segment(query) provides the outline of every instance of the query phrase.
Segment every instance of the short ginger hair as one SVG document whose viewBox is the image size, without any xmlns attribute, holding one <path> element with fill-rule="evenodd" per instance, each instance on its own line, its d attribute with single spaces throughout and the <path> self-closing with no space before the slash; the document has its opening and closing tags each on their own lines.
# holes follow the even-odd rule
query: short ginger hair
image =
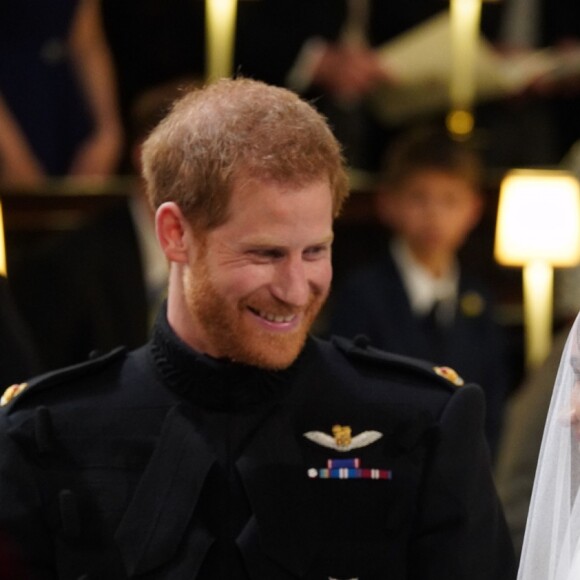
<svg viewBox="0 0 580 580">
<path fill-rule="evenodd" d="M 341 148 L 323 116 L 311 105 L 289 90 L 248 79 L 223 79 L 200 89 L 193 89 L 175 102 L 170 112 L 151 133 L 143 145 L 143 172 L 150 201 L 154 208 L 167 201 L 174 201 L 192 224 L 203 230 L 215 228 L 226 221 L 231 193 L 237 180 L 248 178 L 300 186 L 320 179 L 328 181 L 332 193 L 334 216 L 338 215 L 348 193 L 348 183 Z"/>
</svg>

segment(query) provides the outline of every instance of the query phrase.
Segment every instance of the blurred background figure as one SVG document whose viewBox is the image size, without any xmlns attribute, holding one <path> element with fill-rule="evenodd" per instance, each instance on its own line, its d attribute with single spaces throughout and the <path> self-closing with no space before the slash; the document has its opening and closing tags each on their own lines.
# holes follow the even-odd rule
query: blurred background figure
<svg viewBox="0 0 580 580">
<path fill-rule="evenodd" d="M 137 96 L 149 89 L 176 78 L 186 76 L 205 80 L 205 0 L 101 0 L 105 29 L 118 75 L 118 84 L 122 115 L 127 126 L 130 121 L 130 108 Z M 284 86 L 289 72 L 297 60 L 305 42 L 310 38 L 333 39 L 338 34 L 343 12 L 343 0 L 267 0 L 247 1 L 238 1 L 234 58 L 234 71 L 238 75 L 259 79 L 269 83 Z"/>
<path fill-rule="evenodd" d="M 396 81 L 379 63 L 375 50 L 378 46 L 447 7 L 439 0 L 418 0 L 412 3 L 395 4 L 376 0 L 242 0 L 238 2 L 234 67 L 236 74 L 291 88 L 314 101 L 327 116 L 344 147 L 347 158 L 352 166 L 365 171 L 378 169 L 380 155 L 391 132 L 398 132 L 399 128 L 385 126 L 376 119 L 368 99 L 378 87 Z M 201 0 L 102 0 L 105 26 L 119 78 L 120 98 L 125 117 L 128 105 L 140 91 L 173 77 L 187 75 L 204 78 L 205 1 Z"/>
<path fill-rule="evenodd" d="M 0 5 L 0 135 L 0 183 L 40 184 L 47 176 L 108 176 L 116 171 L 122 148 L 122 131 L 116 97 L 114 74 L 102 27 L 99 0 L 66 0 L 48 3 L 35 0 L 5 0 Z"/>
<path fill-rule="evenodd" d="M 94 215 L 81 227 L 56 238 L 53 243 L 45 244 L 14 271 L 12 275 L 23 313 L 30 322 L 30 326 L 46 366 L 54 368 L 86 360 L 92 351 L 105 352 L 118 346 L 137 347 L 147 340 L 151 324 L 163 298 L 167 280 L 167 264 L 156 241 L 154 231 L 153 214 L 145 195 L 144 186 L 139 176 L 141 145 L 151 129 L 160 121 L 181 91 L 192 84 L 192 79 L 174 79 L 146 91 L 136 99 L 131 108 L 128 136 L 130 158 L 134 179 L 126 197 L 116 201 Z"/>
<path fill-rule="evenodd" d="M 511 448 L 512 453 L 522 455 L 523 459 L 513 463 L 525 468 L 511 471 L 514 478 L 510 496 L 504 496 L 512 513 L 521 520 L 515 528 L 515 519 L 511 519 L 512 531 L 515 538 L 524 541 L 516 547 L 521 548 L 518 576 L 519 580 L 571 580 L 580 577 L 580 527 L 579 523 L 580 455 L 580 381 L 579 316 L 570 324 L 568 337 L 558 336 L 552 353 L 544 366 L 537 374 L 540 380 L 532 379 L 535 385 L 528 384 L 526 399 L 528 404 L 534 404 L 535 408 L 528 409 L 526 418 L 521 413 L 515 418 L 520 428 L 530 427 L 530 443 L 519 437 L 520 449 Z M 527 470 L 526 463 L 532 459 L 535 454 L 534 471 L 528 475 L 534 481 L 531 492 L 523 479 Z M 518 494 L 522 496 L 519 505 L 522 509 L 519 515 L 514 509 Z M 548 390 L 540 386 L 545 380 L 554 383 Z M 517 436 L 511 438 L 511 443 L 518 443 Z M 554 360 L 561 353 L 560 363 Z M 549 402 L 543 401 L 547 392 Z M 518 526 L 525 526 L 525 533 Z M 539 435 L 541 443 L 535 441 Z"/>
<path fill-rule="evenodd" d="M 505 419 L 505 427 L 496 463 L 495 478 L 499 496 L 504 506 L 504 510 L 517 558 L 522 550 L 524 536 L 540 448 L 554 384 L 561 358 L 572 324 L 573 320 L 555 335 L 550 354 L 544 362 L 533 374 L 529 374 L 513 395 L 506 406 Z"/>
<path fill-rule="evenodd" d="M 507 54 L 530 54 L 536 51 L 546 49 L 562 57 L 562 66 L 548 74 L 539 76 L 520 93 L 511 97 L 480 106 L 477 111 L 478 126 L 485 142 L 486 160 L 491 166 L 503 168 L 517 166 L 552 165 L 560 163 L 580 134 L 580 21 L 573 16 L 577 7 L 575 0 L 502 0 L 502 2 L 490 3 L 484 8 L 482 25 L 483 31 L 499 50 Z"/>
<path fill-rule="evenodd" d="M 465 145 L 451 139 L 442 129 L 418 129 L 400 138 L 389 152 L 377 199 L 377 214 L 391 236 L 388 246 L 378 261 L 352 273 L 337 290 L 329 321 L 330 333 L 352 337 L 360 333 L 367 336 L 373 345 L 395 353 L 427 359 L 438 365 L 450 365 L 467 380 L 477 382 L 484 388 L 487 400 L 486 432 L 491 449 L 495 452 L 500 434 L 503 406 L 510 380 L 499 328 L 493 321 L 493 301 L 484 283 L 469 273 L 464 264 L 460 266 L 458 254 L 481 215 L 483 202 L 480 191 L 483 169 L 477 155 Z"/>
<path fill-rule="evenodd" d="M 380 62 L 377 51 L 382 45 L 446 8 L 445 4 L 432 0 L 418 0 L 414 2 L 396 4 L 379 0 L 345 0 L 335 3 L 332 11 L 339 17 L 340 27 L 334 41 L 309 40 L 304 46 L 302 57 L 287 78 L 291 87 L 302 92 L 322 92 L 322 97 L 317 104 L 329 118 L 339 139 L 343 144 L 347 159 L 352 167 L 360 171 L 373 174 L 380 169 L 381 155 L 388 143 L 407 128 L 405 124 L 389 125 L 377 117 L 372 97 L 377 90 L 398 82 L 397 77 Z"/>
</svg>

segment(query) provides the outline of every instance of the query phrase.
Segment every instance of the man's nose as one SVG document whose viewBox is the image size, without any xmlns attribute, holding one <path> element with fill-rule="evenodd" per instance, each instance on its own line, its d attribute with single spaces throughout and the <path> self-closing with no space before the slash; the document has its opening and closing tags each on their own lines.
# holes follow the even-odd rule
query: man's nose
<svg viewBox="0 0 580 580">
<path fill-rule="evenodd" d="M 303 306 L 307 304 L 310 294 L 310 287 L 304 262 L 300 259 L 290 259 L 278 265 L 272 287 L 272 292 L 275 297 L 288 304 L 294 306 Z"/>
</svg>

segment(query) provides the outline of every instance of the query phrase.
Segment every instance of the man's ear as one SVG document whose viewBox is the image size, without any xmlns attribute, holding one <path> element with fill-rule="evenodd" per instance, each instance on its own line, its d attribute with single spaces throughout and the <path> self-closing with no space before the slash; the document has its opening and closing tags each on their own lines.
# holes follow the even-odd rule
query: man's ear
<svg viewBox="0 0 580 580">
<path fill-rule="evenodd" d="M 187 262 L 189 245 L 188 241 L 191 236 L 190 228 L 189 224 L 178 205 L 173 202 L 165 202 L 160 205 L 156 212 L 155 220 L 156 230 L 156 234 L 162 250 L 169 261 L 183 263 Z"/>
</svg>

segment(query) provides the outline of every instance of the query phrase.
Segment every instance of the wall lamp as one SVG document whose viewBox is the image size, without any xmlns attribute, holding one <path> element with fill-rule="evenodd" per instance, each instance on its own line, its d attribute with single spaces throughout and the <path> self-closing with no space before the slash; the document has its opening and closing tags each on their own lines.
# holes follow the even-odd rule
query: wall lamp
<svg viewBox="0 0 580 580">
<path fill-rule="evenodd" d="M 523 294 L 525 350 L 527 367 L 535 367 L 545 359 L 551 347 L 553 308 L 553 267 L 570 267 L 580 263 L 580 191 L 577 178 L 567 171 L 534 169 L 524 170 L 517 169 L 508 172 L 501 184 L 497 219 L 494 255 L 497 262 L 506 266 L 523 266 Z"/>
</svg>

